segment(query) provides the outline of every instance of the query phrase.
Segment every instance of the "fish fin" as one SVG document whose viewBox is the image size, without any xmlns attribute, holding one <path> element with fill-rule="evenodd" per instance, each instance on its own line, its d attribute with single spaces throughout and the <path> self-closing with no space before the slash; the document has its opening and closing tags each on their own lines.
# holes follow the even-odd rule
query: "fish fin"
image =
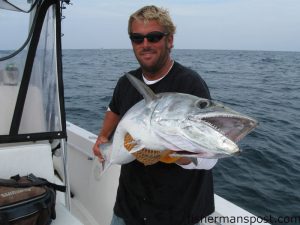
<svg viewBox="0 0 300 225">
<path fill-rule="evenodd" d="M 107 170 L 111 167 L 112 163 L 111 162 L 107 162 L 106 161 L 102 162 L 102 171 L 100 176 L 103 176 Z"/>
<path fill-rule="evenodd" d="M 112 144 L 111 142 L 107 142 L 107 143 L 100 144 L 100 150 L 102 155 L 104 159 L 104 160 L 108 160 L 110 157 L 110 156 L 112 149 Z"/>
<path fill-rule="evenodd" d="M 137 141 L 133 141 L 137 144 L 128 152 L 132 154 L 133 153 L 135 153 L 145 148 L 145 145 L 141 144 L 141 143 L 138 139 Z"/>
<path fill-rule="evenodd" d="M 96 166 L 94 170 L 94 173 L 96 180 L 100 180 L 101 178 L 111 166 L 112 165 L 111 158 L 112 144 L 111 142 L 107 142 L 100 145 L 100 150 L 102 155 L 104 159 L 105 160 L 100 162 L 95 156 L 95 160 L 99 163 L 96 163 Z"/>
<path fill-rule="evenodd" d="M 128 142 L 125 144 L 134 145 L 141 145 L 141 141 L 139 140 L 133 140 Z"/>
<path fill-rule="evenodd" d="M 101 176 L 105 173 L 112 164 L 110 158 L 111 160 L 112 143 L 110 142 L 106 142 L 108 143 L 104 143 L 100 145 L 100 150 L 102 155 L 104 159 L 105 160 L 101 162 Z"/>
<path fill-rule="evenodd" d="M 198 159 L 195 157 L 188 157 L 184 156 L 184 157 L 189 159 L 190 161 L 191 159 L 191 163 L 195 164 L 193 165 L 196 166 L 198 165 Z M 167 156 L 170 158 L 172 158 L 177 159 L 182 157 L 180 154 L 172 153 Z"/>
<path fill-rule="evenodd" d="M 189 159 L 190 159 L 192 163 L 196 166 L 198 165 L 198 160 L 199 159 L 195 158 L 190 157 Z"/>
<path fill-rule="evenodd" d="M 125 73 L 126 76 L 130 82 L 137 90 L 143 97 L 145 99 L 146 103 L 147 104 L 152 101 L 158 98 L 158 96 L 144 83 L 138 79 L 133 76 L 133 75 L 129 73 Z"/>
<path fill-rule="evenodd" d="M 100 162 L 96 156 L 94 159 L 93 165 L 92 168 L 93 166 L 93 171 L 95 180 L 100 181 L 102 177 L 107 171 L 111 166 L 112 164 L 111 162 L 107 161 Z"/>
</svg>

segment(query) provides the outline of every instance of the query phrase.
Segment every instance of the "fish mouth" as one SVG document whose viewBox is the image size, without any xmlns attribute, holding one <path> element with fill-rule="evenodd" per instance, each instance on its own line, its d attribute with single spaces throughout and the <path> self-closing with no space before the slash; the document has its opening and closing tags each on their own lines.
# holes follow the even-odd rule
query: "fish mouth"
<svg viewBox="0 0 300 225">
<path fill-rule="evenodd" d="M 226 114 L 221 115 L 209 116 L 201 118 L 201 121 L 226 137 L 232 141 L 236 143 L 240 141 L 242 139 L 254 129 L 257 125 L 257 121 L 254 119 L 249 117 L 236 115 Z"/>
</svg>

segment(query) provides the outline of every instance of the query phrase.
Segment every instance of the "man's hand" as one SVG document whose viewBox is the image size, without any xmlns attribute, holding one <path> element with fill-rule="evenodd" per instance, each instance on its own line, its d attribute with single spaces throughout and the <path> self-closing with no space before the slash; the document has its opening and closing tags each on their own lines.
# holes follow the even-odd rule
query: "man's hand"
<svg viewBox="0 0 300 225">
<path fill-rule="evenodd" d="M 105 143 L 109 142 L 107 141 L 109 140 L 105 137 L 102 136 L 98 137 L 92 149 L 95 156 L 97 156 L 100 162 L 103 162 L 105 160 L 100 150 L 100 149 L 99 145 Z"/>
</svg>

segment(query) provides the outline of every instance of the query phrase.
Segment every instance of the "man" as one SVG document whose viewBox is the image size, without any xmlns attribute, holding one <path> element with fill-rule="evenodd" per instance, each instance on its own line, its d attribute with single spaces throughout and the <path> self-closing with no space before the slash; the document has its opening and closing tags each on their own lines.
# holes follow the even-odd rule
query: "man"
<svg viewBox="0 0 300 225">
<path fill-rule="evenodd" d="M 139 225 L 143 224 L 156 225 L 190 225 L 197 224 L 203 218 L 212 213 L 214 209 L 212 168 L 218 160 L 210 159 L 198 159 L 197 167 L 187 158 L 182 158 L 171 164 L 159 162 L 149 166 L 145 166 L 136 160 L 130 163 L 122 165 L 113 217 L 111 225 Z M 196 72 L 173 61 L 170 54 L 173 44 L 175 28 L 167 10 L 153 6 L 146 6 L 134 13 L 129 19 L 128 32 L 131 40 L 134 53 L 140 65 L 139 69 L 129 72 L 143 81 L 156 93 L 163 92 L 179 92 L 191 94 L 205 98 L 210 98 L 210 93 L 205 83 Z M 109 109 L 106 113 L 101 131 L 93 148 L 94 154 L 103 160 L 99 147 L 100 144 L 107 142 L 123 115 L 136 103 L 143 98 L 124 75 L 119 80 L 115 88 L 112 99 L 109 105 Z"/>
</svg>

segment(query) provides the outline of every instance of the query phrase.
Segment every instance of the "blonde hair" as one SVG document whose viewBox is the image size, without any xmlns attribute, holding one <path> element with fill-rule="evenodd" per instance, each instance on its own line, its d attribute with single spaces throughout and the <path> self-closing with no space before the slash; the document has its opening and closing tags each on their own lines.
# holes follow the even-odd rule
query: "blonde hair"
<svg viewBox="0 0 300 225">
<path fill-rule="evenodd" d="M 145 23 L 149 22 L 149 21 L 153 20 L 157 21 L 160 25 L 164 27 L 166 33 L 171 34 L 171 35 L 175 34 L 176 28 L 172 21 L 172 20 L 167 9 L 160 8 L 153 5 L 149 6 L 145 6 L 138 10 L 130 16 L 128 24 L 128 32 L 130 35 L 131 31 L 131 26 L 133 21 L 136 20 L 142 21 Z"/>
</svg>

